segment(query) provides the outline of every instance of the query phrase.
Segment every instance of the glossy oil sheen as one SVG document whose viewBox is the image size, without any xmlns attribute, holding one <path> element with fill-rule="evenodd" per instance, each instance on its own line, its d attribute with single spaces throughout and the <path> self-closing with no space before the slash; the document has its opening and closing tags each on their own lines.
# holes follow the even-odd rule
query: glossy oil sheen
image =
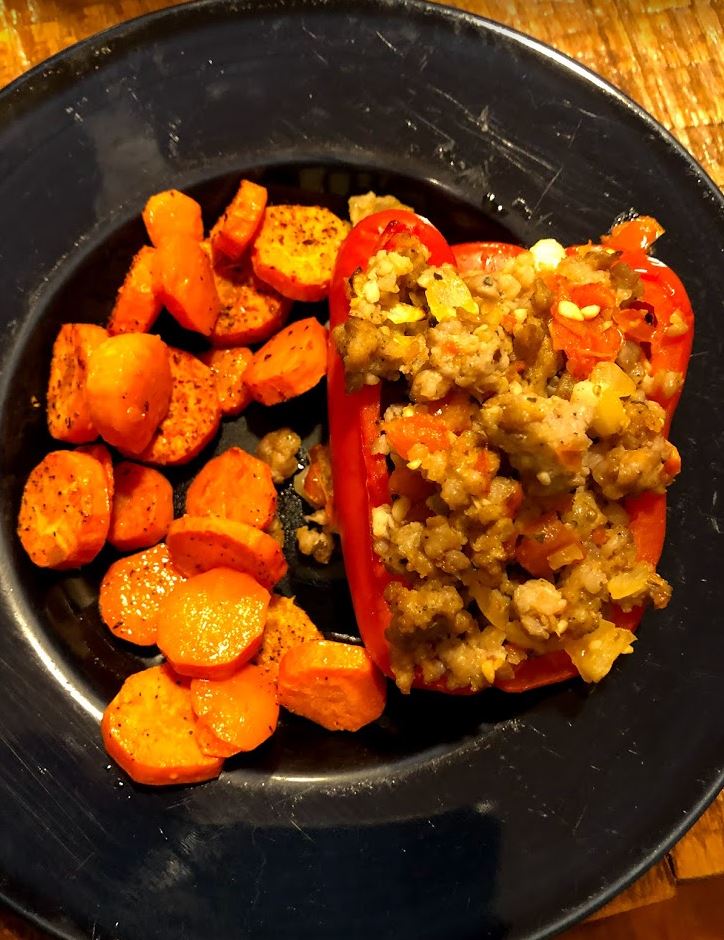
<svg viewBox="0 0 724 940">
<path fill-rule="evenodd" d="M 0 889 L 9 900 L 62 936 L 99 938 L 544 937 L 601 903 L 662 852 L 721 785 L 724 748 L 722 594 L 722 331 L 724 217 L 721 197 L 703 173 L 654 122 L 580 67 L 524 37 L 461 13 L 412 3 L 194 3 L 143 19 L 69 50 L 0 94 L 0 365 L 0 583 Z M 358 735 L 332 734 L 290 717 L 260 751 L 230 762 L 220 781 L 192 788 L 156 790 L 131 785 L 103 754 L 95 716 L 129 673 L 154 660 L 113 639 L 101 625 L 96 606 L 98 579 L 113 556 L 109 550 L 83 574 L 56 576 L 34 570 L 14 538 L 15 517 L 24 476 L 50 446 L 40 407 L 54 332 L 63 320 L 102 321 L 143 233 L 138 214 L 148 194 L 172 185 L 196 194 L 212 222 L 243 172 L 270 185 L 275 200 L 320 201 L 339 210 L 349 192 L 391 191 L 421 210 L 454 241 L 486 237 L 528 242 L 550 234 L 570 243 L 605 231 L 615 216 L 632 208 L 656 215 L 668 230 L 659 253 L 684 278 L 697 313 L 697 334 L 687 387 L 672 432 L 685 468 L 671 492 L 668 539 L 661 570 L 676 588 L 670 608 L 645 619 L 636 648 L 596 690 L 578 683 L 513 697 L 495 691 L 470 699 L 393 694 L 384 718 Z M 289 538 L 290 580 L 284 584 L 330 636 L 355 634 L 341 560 L 322 570 L 296 556 Z M 268 429 L 291 423 L 310 446 L 323 432 L 323 388 L 296 402 L 270 409 L 251 408 L 236 423 L 226 423 L 213 449 L 252 445 Z M 288 487 L 280 500 L 288 534 L 299 522 L 303 507 Z M 173 471 L 178 507 L 197 464 Z"/>
</svg>

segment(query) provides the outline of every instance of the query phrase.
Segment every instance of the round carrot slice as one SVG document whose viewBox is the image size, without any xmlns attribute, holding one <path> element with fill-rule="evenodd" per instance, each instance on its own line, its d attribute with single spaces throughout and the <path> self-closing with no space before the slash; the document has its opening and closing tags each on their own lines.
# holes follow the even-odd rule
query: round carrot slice
<svg viewBox="0 0 724 940">
<path fill-rule="evenodd" d="M 144 208 L 142 215 L 147 232 L 153 245 L 157 246 L 169 238 L 182 235 L 199 242 L 203 237 L 203 226 L 201 206 L 196 200 L 180 191 L 173 189 L 154 194 L 148 200 Z"/>
<path fill-rule="evenodd" d="M 53 347 L 47 395 L 47 421 L 50 435 L 59 440 L 72 443 L 81 443 L 95 440 L 98 436 L 98 431 L 93 422 L 86 395 L 86 380 L 89 360 L 94 350 L 108 338 L 106 330 L 94 324 L 69 324 L 62 325 Z"/>
<path fill-rule="evenodd" d="M 265 187 L 248 180 L 242 180 L 238 190 L 232 201 L 212 229 L 210 237 L 214 251 L 233 261 L 239 261 L 261 222 L 267 202 L 267 191 Z"/>
<path fill-rule="evenodd" d="M 164 537 L 173 518 L 173 491 L 170 483 L 162 474 L 152 468 L 129 462 L 120 462 L 115 469 L 115 488 L 108 539 L 113 546 L 122 551 L 143 549 L 156 544 Z"/>
<path fill-rule="evenodd" d="M 277 496 L 269 466 L 257 458 L 237 447 L 232 447 L 219 456 L 211 459 L 196 476 L 188 489 L 186 499 L 186 510 L 189 515 L 196 516 L 212 515 L 234 520 L 263 530 L 268 526 L 276 511 Z"/>
<path fill-rule="evenodd" d="M 264 668 L 253 665 L 245 665 L 231 677 L 220 680 L 194 679 L 191 683 L 192 707 L 199 720 L 199 726 L 211 731 L 214 736 L 231 750 L 220 756 L 231 756 L 236 753 L 254 750 L 271 736 L 276 728 L 279 714 L 275 682 Z M 206 747 L 211 746 L 211 740 L 206 736 Z"/>
<path fill-rule="evenodd" d="M 327 362 L 327 331 L 315 318 L 307 318 L 291 324 L 278 333 L 257 351 L 245 375 L 245 382 L 253 398 L 265 405 L 273 405 L 302 394 L 315 386 L 325 374 Z"/>
<path fill-rule="evenodd" d="M 171 397 L 172 382 L 168 348 L 158 336 L 139 333 L 128 333 L 111 337 L 97 347 L 90 358 L 86 388 L 86 393 L 92 420 L 103 438 L 109 443 L 133 454 L 141 453 L 148 444 L 161 421 L 168 411 Z"/>
<path fill-rule="evenodd" d="M 214 277 L 221 306 L 221 310 L 209 338 L 214 346 L 227 348 L 262 342 L 269 338 L 285 324 L 293 303 L 263 282 L 254 273 L 248 260 L 237 266 L 217 265 L 214 269 Z"/>
<path fill-rule="evenodd" d="M 76 447 L 76 453 L 86 454 L 94 458 L 100 462 L 105 472 L 110 503 L 112 505 L 115 489 L 114 472 L 112 456 L 108 448 L 102 444 L 89 444 Z"/>
<path fill-rule="evenodd" d="M 379 717 L 384 710 L 386 695 L 385 680 L 363 647 L 321 640 L 307 642 L 293 647 L 284 655 L 280 663 L 278 681 L 279 703 L 291 711 L 315 722 L 330 730 L 355 731 Z"/>
<path fill-rule="evenodd" d="M 31 472 L 23 490 L 17 529 L 22 544 L 32 561 L 38 566 L 56 569 L 66 569 L 78 567 L 91 561 L 105 544 L 110 522 L 110 504 L 106 472 L 98 460 L 87 454 L 69 451 L 50 452 Z"/>
<path fill-rule="evenodd" d="M 226 416 L 235 416 L 241 413 L 252 400 L 244 380 L 244 375 L 254 355 L 249 348 L 242 347 L 237 348 L 213 349 L 200 355 L 201 361 L 210 368 L 215 377 L 218 396 L 222 414 Z"/>
<path fill-rule="evenodd" d="M 157 619 L 158 626 L 157 643 L 176 671 L 184 675 L 221 678 L 228 676 L 242 664 L 254 656 L 260 647 L 270 593 L 247 574 L 227 568 L 214 568 L 178 584 L 161 603 Z"/>
<path fill-rule="evenodd" d="M 228 567 L 249 574 L 265 587 L 270 589 L 286 574 L 287 566 L 281 546 L 271 535 L 244 523 L 212 516 L 203 517 L 186 515 L 171 522 L 166 540 L 174 563 L 188 577 L 216 567 Z"/>
<path fill-rule="evenodd" d="M 129 677 L 106 709 L 101 724 L 102 737 L 109 756 L 136 782 L 149 785 L 191 784 L 217 777 L 224 763 L 220 758 L 208 756 L 200 750 L 194 732 L 196 721 L 191 705 L 191 696 L 188 683 L 176 676 L 166 664 L 150 668 Z"/>
<path fill-rule="evenodd" d="M 134 257 L 123 284 L 119 290 L 114 307 L 108 322 L 109 335 L 115 335 L 131 332 L 148 332 L 156 320 L 162 308 L 155 271 L 156 249 L 144 245 Z"/>
</svg>

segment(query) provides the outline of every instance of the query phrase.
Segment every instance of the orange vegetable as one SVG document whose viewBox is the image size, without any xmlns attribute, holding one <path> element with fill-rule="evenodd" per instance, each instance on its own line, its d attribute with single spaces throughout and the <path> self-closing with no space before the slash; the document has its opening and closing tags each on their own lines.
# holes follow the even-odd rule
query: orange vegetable
<svg viewBox="0 0 724 940">
<path fill-rule="evenodd" d="M 326 372 L 327 354 L 327 331 L 315 318 L 307 318 L 289 325 L 278 333 L 256 352 L 245 376 L 245 381 L 254 399 L 266 405 L 276 404 L 302 394 L 315 386 Z"/>
<path fill-rule="evenodd" d="M 418 412 L 408 417 L 402 417 L 390 419 L 382 424 L 390 449 L 405 460 L 409 459 L 410 451 L 417 442 L 423 445 L 431 452 L 442 450 L 450 447 L 453 439 L 447 423 L 442 417 L 427 414 L 423 412 Z"/>
<path fill-rule="evenodd" d="M 139 333 L 129 333 L 112 337 L 100 344 L 90 358 L 86 386 L 86 394 L 92 420 L 105 440 L 131 454 L 137 454 L 144 450 L 169 408 L 172 381 L 168 349 L 158 336 Z"/>
<path fill-rule="evenodd" d="M 162 543 L 151 548 L 118 560 L 110 566 L 101 583 L 99 598 L 99 608 L 102 619 L 116 637 L 141 646 L 148 646 L 156 644 L 157 628 L 156 619 L 160 603 L 176 584 L 185 579 L 172 563 L 166 545 Z"/>
<path fill-rule="evenodd" d="M 180 191 L 172 189 L 152 195 L 147 202 L 142 214 L 149 238 L 154 246 L 158 247 L 165 241 L 176 236 L 183 236 L 199 241 L 203 238 L 203 226 L 201 208 L 198 202 Z"/>
<path fill-rule="evenodd" d="M 279 205 L 267 208 L 252 250 L 252 263 L 256 274 L 285 297 L 301 301 L 319 301 L 327 296 L 338 251 L 349 231 L 349 224 L 340 219 L 327 209 L 319 206 Z"/>
<path fill-rule="evenodd" d="M 234 416 L 240 414 L 251 401 L 251 396 L 246 386 L 244 379 L 247 368 L 253 357 L 253 353 L 247 348 L 214 349 L 206 352 L 199 357 L 214 373 L 217 391 L 222 414 L 226 416 Z"/>
<path fill-rule="evenodd" d="M 169 528 L 167 542 L 173 562 L 188 577 L 216 567 L 228 567 L 249 574 L 265 587 L 270 589 L 286 574 L 287 566 L 281 547 L 271 535 L 244 523 L 212 516 L 202 517 L 187 515 L 173 521 Z"/>
<path fill-rule="evenodd" d="M 24 549 L 37 566 L 58 569 L 76 568 L 91 561 L 105 544 L 110 520 L 110 502 L 105 469 L 97 459 L 89 455 L 71 451 L 55 451 L 47 455 L 31 472 L 24 486 L 19 514 L 17 531 Z"/>
<path fill-rule="evenodd" d="M 266 188 L 248 180 L 242 180 L 238 190 L 232 201 L 212 229 L 210 237 L 214 253 L 219 253 L 233 261 L 238 261 L 244 253 L 261 222 L 267 202 L 267 192 Z"/>
<path fill-rule="evenodd" d="M 647 251 L 659 237 L 663 235 L 665 230 L 655 218 L 647 216 L 639 216 L 613 226 L 608 234 L 601 236 L 601 244 L 616 250 L 628 252 Z"/>
<path fill-rule="evenodd" d="M 113 546 L 123 552 L 146 548 L 156 544 L 163 539 L 173 518 L 173 490 L 167 479 L 154 469 L 130 462 L 120 462 L 115 469 L 115 488 L 108 539 Z"/>
<path fill-rule="evenodd" d="M 186 682 L 173 674 L 167 665 L 152 667 L 129 677 L 106 709 L 101 724 L 103 742 L 110 757 L 137 783 L 153 785 L 187 784 L 200 782 L 217 777 L 224 763 L 221 759 L 206 755 L 200 750 L 194 732 L 196 721 L 191 705 L 191 694 Z"/>
<path fill-rule="evenodd" d="M 211 333 L 221 308 L 211 263 L 207 253 L 200 242 L 186 235 L 175 235 L 164 240 L 157 250 L 156 273 L 161 301 L 182 327 L 207 336 Z"/>
<path fill-rule="evenodd" d="M 48 428 L 51 436 L 59 440 L 72 443 L 88 442 L 97 438 L 98 432 L 93 423 L 86 396 L 86 378 L 89 359 L 96 348 L 108 338 L 106 330 L 94 324 L 78 324 L 68 323 L 61 327 L 53 347 L 47 393 L 47 414 Z"/>
<path fill-rule="evenodd" d="M 574 530 L 560 521 L 555 513 L 547 513 L 523 527 L 523 536 L 515 549 L 515 560 L 532 575 L 539 578 L 551 578 L 554 573 L 549 563 L 550 556 L 556 552 L 580 542 Z"/>
<path fill-rule="evenodd" d="M 251 751 L 268 739 L 276 729 L 279 713 L 275 682 L 266 670 L 256 665 L 245 665 L 234 675 L 226 679 L 194 679 L 191 683 L 192 706 L 198 719 L 197 729 L 210 730 L 216 741 L 207 736 L 199 738 L 199 746 L 213 748 L 217 756 L 228 757 L 238 753 Z M 222 745 L 223 751 L 219 754 L 217 741 Z"/>
<path fill-rule="evenodd" d="M 321 640 L 301 644 L 290 649 L 281 660 L 278 681 L 279 703 L 289 710 L 331 730 L 355 731 L 380 717 L 384 709 L 386 697 L 385 680 L 363 647 Z"/>
<path fill-rule="evenodd" d="M 220 678 L 229 676 L 240 666 L 254 656 L 260 647 L 270 595 L 260 584 L 246 573 L 219 566 L 178 583 L 161 602 L 157 617 L 157 644 L 179 674 L 197 677 Z"/>
<path fill-rule="evenodd" d="M 325 444 L 315 444 L 309 451 L 310 462 L 304 477 L 303 488 L 303 493 L 308 502 L 317 509 L 326 508 L 331 517 L 333 510 L 333 489 L 332 474 L 329 449 Z"/>
<path fill-rule="evenodd" d="M 109 502 L 112 506 L 115 489 L 114 471 L 112 458 L 110 452 L 106 446 L 102 444 L 91 444 L 77 447 L 74 452 L 89 455 L 100 462 L 105 472 Z"/>
<path fill-rule="evenodd" d="M 264 530 L 270 523 L 276 510 L 277 497 L 270 469 L 267 464 L 237 447 L 232 447 L 219 456 L 211 459 L 201 470 L 192 482 L 186 494 L 186 513 L 192 516 L 218 516 L 247 524 Z"/>
<path fill-rule="evenodd" d="M 231 347 L 263 342 L 280 329 L 285 323 L 291 308 L 291 301 L 260 280 L 254 273 L 250 263 L 247 259 L 239 266 L 215 265 L 214 276 L 221 306 L 221 310 L 210 335 L 211 344 L 218 347 Z"/>
<path fill-rule="evenodd" d="M 172 381 L 170 402 L 167 413 L 145 450 L 139 456 L 142 461 L 164 465 L 174 465 L 186 463 L 198 454 L 211 440 L 217 432 L 221 418 L 221 413 L 214 374 L 206 365 L 189 353 L 173 348 L 169 348 L 169 359 Z"/>
<path fill-rule="evenodd" d="M 254 662 L 276 675 L 280 661 L 288 650 L 300 643 L 323 639 L 323 636 L 305 612 L 291 598 L 273 594 L 268 610 L 261 648 Z"/>
<path fill-rule="evenodd" d="M 109 319 L 108 329 L 111 336 L 129 332 L 148 332 L 157 318 L 162 307 L 155 270 L 156 249 L 144 245 L 134 257 L 125 280 L 118 293 L 115 305 Z"/>
</svg>

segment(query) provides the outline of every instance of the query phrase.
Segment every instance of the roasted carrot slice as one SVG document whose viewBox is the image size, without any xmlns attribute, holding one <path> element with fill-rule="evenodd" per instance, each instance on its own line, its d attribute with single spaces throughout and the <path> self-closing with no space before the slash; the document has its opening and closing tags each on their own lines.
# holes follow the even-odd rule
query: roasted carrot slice
<svg viewBox="0 0 724 940">
<path fill-rule="evenodd" d="M 214 678 L 227 677 L 256 654 L 260 646 L 270 595 L 255 579 L 240 571 L 219 567 L 194 576 L 176 585 L 160 605 L 157 620 L 158 625 L 157 644 L 176 671 L 183 675 Z"/>
<path fill-rule="evenodd" d="M 279 703 L 291 711 L 315 722 L 330 730 L 355 731 L 378 718 L 384 710 L 386 695 L 385 680 L 363 647 L 321 640 L 304 643 L 293 647 L 285 654 L 280 663 L 278 681 Z"/>
<path fill-rule="evenodd" d="M 147 446 L 159 424 L 168 412 L 172 385 L 168 348 L 158 336 L 139 333 L 131 333 L 111 337 L 99 345 L 90 358 L 86 386 L 86 395 L 93 423 L 107 442 L 131 454 L 138 454 Z"/>
<path fill-rule="evenodd" d="M 130 462 L 120 462 L 115 469 L 115 488 L 108 539 L 113 546 L 122 551 L 133 551 L 155 545 L 163 539 L 173 518 L 173 491 L 170 483 L 163 475 L 154 469 Z"/>
<path fill-rule="evenodd" d="M 157 249 L 156 271 L 160 299 L 179 324 L 185 328 L 207 336 L 211 333 L 221 308 L 210 259 L 200 242 L 186 235 L 175 235 L 164 240 Z"/>
<path fill-rule="evenodd" d="M 221 759 L 206 755 L 200 750 L 194 732 L 196 721 L 191 705 L 191 695 L 187 682 L 176 676 L 167 665 L 152 667 L 129 677 L 106 709 L 101 724 L 103 742 L 110 757 L 136 782 L 149 785 L 187 784 L 200 782 L 217 777 L 224 763 Z"/>
<path fill-rule="evenodd" d="M 106 446 L 102 444 L 90 444 L 80 446 L 75 449 L 76 453 L 86 454 L 94 458 L 100 462 L 105 472 L 109 501 L 112 507 L 115 489 L 114 472 L 112 457 L 110 452 Z"/>
<path fill-rule="evenodd" d="M 267 192 L 266 188 L 248 180 L 242 180 L 238 190 L 232 201 L 212 229 L 210 237 L 214 252 L 220 254 L 233 261 L 238 261 L 244 253 L 261 222 L 267 202 Z"/>
<path fill-rule="evenodd" d="M 326 372 L 327 354 L 327 331 L 315 318 L 307 318 L 291 324 L 278 333 L 257 351 L 245 375 L 245 382 L 254 399 L 266 405 L 276 404 L 302 394 L 316 385 Z"/>
<path fill-rule="evenodd" d="M 144 245 L 134 257 L 124 282 L 119 290 L 115 304 L 110 316 L 108 327 L 111 336 L 130 332 L 148 332 L 157 318 L 162 307 L 155 270 L 156 249 Z"/>
<path fill-rule="evenodd" d="M 224 349 L 214 349 L 203 354 L 199 357 L 211 370 L 214 374 L 221 411 L 224 416 L 234 416 L 240 414 L 251 401 L 251 396 L 246 386 L 244 378 L 247 368 L 253 357 L 252 351 L 244 347 Z"/>
<path fill-rule="evenodd" d="M 174 348 L 169 348 L 169 361 L 172 380 L 170 404 L 167 413 L 147 447 L 138 457 L 145 462 L 167 465 L 183 464 L 195 457 L 211 440 L 217 432 L 221 418 L 221 413 L 214 375 L 208 367 L 191 354 Z"/>
<path fill-rule="evenodd" d="M 194 679 L 191 683 L 192 706 L 198 719 L 197 730 L 210 731 L 216 741 L 203 732 L 199 742 L 201 748 L 218 748 L 217 740 L 224 746 L 224 752 L 217 756 L 229 757 L 237 753 L 254 750 L 272 735 L 277 726 L 279 713 L 275 681 L 264 668 L 252 665 L 245 665 L 234 675 L 226 679 Z"/>
<path fill-rule="evenodd" d="M 252 263 L 257 276 L 291 300 L 318 301 L 327 296 L 338 251 L 349 230 L 349 225 L 325 208 L 316 206 L 278 205 L 267 208 L 252 250 Z"/>
<path fill-rule="evenodd" d="M 61 327 L 53 347 L 47 396 L 47 418 L 49 431 L 52 437 L 65 442 L 80 443 L 92 441 L 98 437 L 98 431 L 93 423 L 86 396 L 86 380 L 89 360 L 94 350 L 109 337 L 106 330 L 94 324 L 78 324 L 68 323 Z"/>
<path fill-rule="evenodd" d="M 172 564 L 166 544 L 161 543 L 149 549 L 118 560 L 111 565 L 101 583 L 99 601 L 101 617 L 112 633 L 119 638 L 141 646 L 148 646 L 156 644 L 157 628 L 157 616 L 160 603 L 176 584 L 186 579 Z"/>
<path fill-rule="evenodd" d="M 105 469 L 99 461 L 91 456 L 72 451 L 55 451 L 47 455 L 31 472 L 25 484 L 22 496 L 17 529 L 21 542 L 32 561 L 38 566 L 57 569 L 76 568 L 91 561 L 105 544 L 110 520 L 110 503 Z"/>
<path fill-rule="evenodd" d="M 278 670 L 279 663 L 287 651 L 300 643 L 323 639 L 323 636 L 305 612 L 295 604 L 294 600 L 285 596 L 273 595 L 269 607 L 260 650 L 255 659 L 255 663 L 265 668 L 275 675 Z"/>
<path fill-rule="evenodd" d="M 180 191 L 172 189 L 152 195 L 147 202 L 142 214 L 148 235 L 153 245 L 157 247 L 170 237 L 183 236 L 199 241 L 203 238 L 203 226 L 201 208 L 198 202 Z"/>
<path fill-rule="evenodd" d="M 254 273 L 250 261 L 245 260 L 239 265 L 217 264 L 213 272 L 221 306 L 221 310 L 209 338 L 213 345 L 219 347 L 231 347 L 263 342 L 283 326 L 291 309 L 291 301 L 260 280 Z"/>
<path fill-rule="evenodd" d="M 248 574 L 269 590 L 286 574 L 287 566 L 281 547 L 271 535 L 244 523 L 212 516 L 204 517 L 186 515 L 170 523 L 167 542 L 174 564 L 188 577 L 216 567 L 228 567 Z"/>
<path fill-rule="evenodd" d="M 267 464 L 237 447 L 232 447 L 219 456 L 211 459 L 202 469 L 191 483 L 186 496 L 186 513 L 192 516 L 205 516 L 210 515 L 230 519 L 263 529 L 269 525 L 275 513 L 277 499 L 270 468 Z"/>
</svg>

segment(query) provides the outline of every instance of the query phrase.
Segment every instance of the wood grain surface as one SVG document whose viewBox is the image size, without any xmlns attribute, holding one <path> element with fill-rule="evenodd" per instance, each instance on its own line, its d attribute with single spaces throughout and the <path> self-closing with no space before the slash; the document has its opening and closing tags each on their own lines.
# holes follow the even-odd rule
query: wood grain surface
<svg viewBox="0 0 724 940">
<path fill-rule="evenodd" d="M 719 186 L 724 186 L 724 2 L 715 0 L 458 0 L 456 5 L 527 32 L 582 62 L 623 90 L 658 119 L 695 156 Z M 587 922 L 564 934 L 566 940 L 724 940 L 724 794 L 664 860 Z M 172 5 L 168 0 L 114 0 L 87 4 L 79 0 L 0 0 L 0 87 L 65 46 L 123 20 Z M 0 910 L 0 940 L 39 940 L 40 934 L 12 913 Z"/>
</svg>

